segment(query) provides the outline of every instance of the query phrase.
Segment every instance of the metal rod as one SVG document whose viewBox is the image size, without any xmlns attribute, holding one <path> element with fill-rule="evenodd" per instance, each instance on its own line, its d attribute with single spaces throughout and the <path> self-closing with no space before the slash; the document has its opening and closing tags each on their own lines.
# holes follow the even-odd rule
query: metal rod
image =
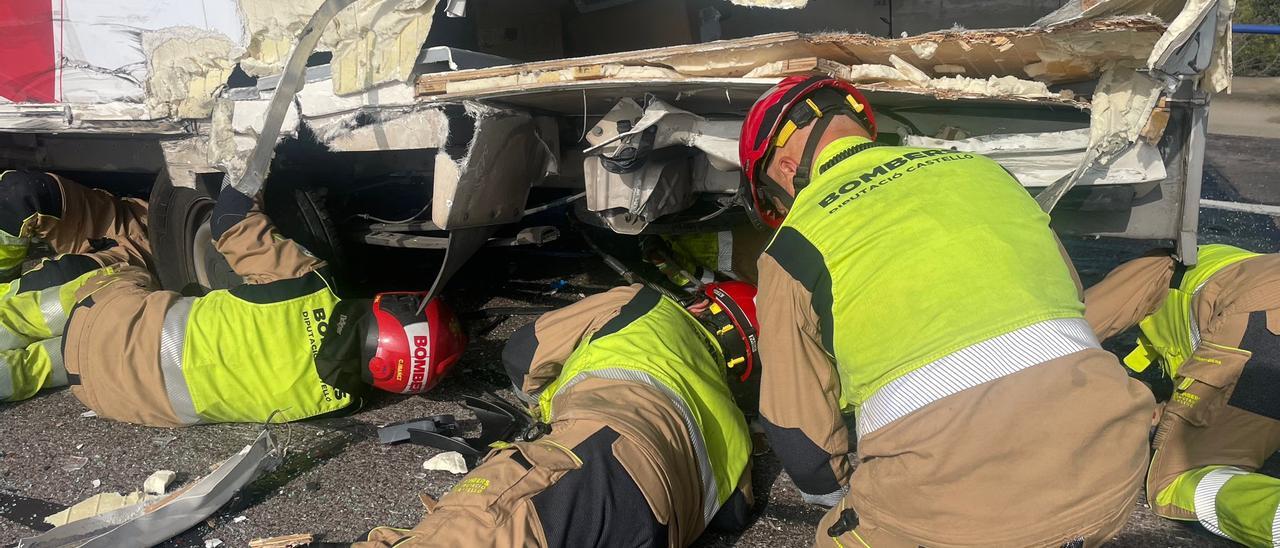
<svg viewBox="0 0 1280 548">
<path fill-rule="evenodd" d="M 1232 32 L 1240 34 L 1253 34 L 1280 35 L 1280 25 L 1250 24 L 1243 24 L 1237 23 L 1232 25 Z"/>
<path fill-rule="evenodd" d="M 256 146 L 250 152 L 243 175 L 233 186 L 242 193 L 249 196 L 256 195 L 265 180 L 288 107 L 305 84 L 306 61 L 314 51 L 324 30 L 336 14 L 356 0 L 326 0 L 317 9 L 299 35 L 299 39 L 281 73 L 279 81 L 273 93 Z"/>
<path fill-rule="evenodd" d="M 1280 206 L 1275 205 L 1257 204 L 1201 199 L 1199 202 L 1200 207 L 1223 210 L 1266 215 L 1280 217 Z"/>
</svg>

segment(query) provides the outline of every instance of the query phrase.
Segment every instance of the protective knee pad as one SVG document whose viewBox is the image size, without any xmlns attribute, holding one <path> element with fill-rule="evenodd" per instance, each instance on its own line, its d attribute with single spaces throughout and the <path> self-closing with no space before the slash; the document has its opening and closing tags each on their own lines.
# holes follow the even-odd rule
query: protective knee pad
<svg viewBox="0 0 1280 548">
<path fill-rule="evenodd" d="M 12 236 L 18 236 L 24 222 L 33 215 L 38 214 L 60 217 L 62 213 L 62 196 L 58 182 L 50 175 L 46 173 L 22 170 L 0 172 L 0 229 Z"/>
</svg>

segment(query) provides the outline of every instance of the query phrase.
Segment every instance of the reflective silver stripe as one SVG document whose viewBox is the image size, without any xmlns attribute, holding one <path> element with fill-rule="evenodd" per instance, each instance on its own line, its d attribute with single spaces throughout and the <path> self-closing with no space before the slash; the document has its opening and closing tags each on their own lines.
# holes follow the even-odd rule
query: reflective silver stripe
<svg viewBox="0 0 1280 548">
<path fill-rule="evenodd" d="M 718 489 L 701 430 L 686 402 L 667 386 L 648 374 L 640 371 L 618 368 L 609 368 L 580 373 L 562 385 L 556 397 L 586 378 L 592 377 L 645 384 L 655 388 L 667 396 L 679 413 L 690 435 L 695 454 L 704 491 L 704 526 L 709 523 L 720 507 Z"/>
<path fill-rule="evenodd" d="M 67 372 L 65 368 L 62 351 L 62 337 L 47 339 L 39 343 L 44 349 L 49 357 L 51 364 L 51 372 L 48 381 L 42 388 L 49 388 L 65 386 L 68 384 Z"/>
<path fill-rule="evenodd" d="M 724 272 L 731 272 L 733 269 L 732 259 L 733 253 L 733 233 L 730 231 L 722 231 L 717 234 L 717 270 Z"/>
<path fill-rule="evenodd" d="M 25 347 L 28 343 L 26 338 L 8 329 L 8 328 L 0 324 L 0 350 L 10 350 Z"/>
<path fill-rule="evenodd" d="M 0 401 L 4 401 L 13 395 L 13 384 L 11 367 L 6 358 L 0 354 Z"/>
<path fill-rule="evenodd" d="M 1101 348 L 1086 320 L 1079 318 L 1067 318 L 1040 322 L 970 346 L 925 365 L 890 382 L 866 400 L 857 412 L 857 431 L 860 438 L 937 400 L 1039 364 L 1086 349 Z"/>
<path fill-rule="evenodd" d="M 195 298 L 187 297 L 175 301 L 165 314 L 160 341 L 160 363 L 167 395 L 175 414 L 183 424 L 196 424 L 201 422 L 195 410 L 182 367 L 182 361 L 188 317 Z"/>
<path fill-rule="evenodd" d="M 1196 486 L 1194 498 L 1194 510 L 1197 518 L 1204 527 L 1217 535 L 1229 538 L 1219 527 L 1219 522 L 1216 504 L 1217 495 L 1224 485 L 1234 476 L 1248 474 L 1244 470 L 1233 467 L 1222 467 L 1214 470 L 1205 475 Z"/>
<path fill-rule="evenodd" d="M 53 336 L 59 336 L 63 334 L 67 318 L 60 299 L 60 292 L 61 286 L 55 286 L 41 290 L 38 297 L 39 308 L 47 327 Z"/>
<path fill-rule="evenodd" d="M 1280 507 L 1278 507 L 1273 518 L 1272 529 L 1272 547 L 1280 546 Z"/>
</svg>

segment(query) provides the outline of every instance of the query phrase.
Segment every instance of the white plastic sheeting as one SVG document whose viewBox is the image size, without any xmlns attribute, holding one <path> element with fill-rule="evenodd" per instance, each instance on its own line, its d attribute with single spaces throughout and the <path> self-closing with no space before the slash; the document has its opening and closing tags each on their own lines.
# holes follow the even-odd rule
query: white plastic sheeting
<svg viewBox="0 0 1280 548">
<path fill-rule="evenodd" d="M 1014 174 L 1025 187 L 1045 187 L 1075 171 L 1084 159 L 1090 138 L 1090 129 L 1083 129 L 1055 132 L 987 135 L 959 140 L 948 140 L 908 135 L 903 141 L 907 145 L 978 153 L 992 158 Z M 1090 167 L 1076 184 L 1089 185 L 1136 184 L 1163 180 L 1168 175 L 1157 147 L 1140 141 L 1137 146 L 1128 149 L 1106 165 Z"/>
</svg>

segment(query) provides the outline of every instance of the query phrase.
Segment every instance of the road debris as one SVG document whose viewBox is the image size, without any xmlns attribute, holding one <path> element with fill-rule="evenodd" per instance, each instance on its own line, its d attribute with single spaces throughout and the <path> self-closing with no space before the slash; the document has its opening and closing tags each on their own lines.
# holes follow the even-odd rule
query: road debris
<svg viewBox="0 0 1280 548">
<path fill-rule="evenodd" d="M 145 498 L 141 492 L 133 492 L 126 495 L 122 495 L 118 493 L 101 493 L 85 499 L 66 509 L 44 518 L 44 522 L 56 527 L 65 525 L 69 523 L 97 516 L 139 503 Z"/>
<path fill-rule="evenodd" d="M 144 492 L 151 495 L 162 495 L 166 494 L 168 488 L 174 480 L 176 476 L 176 472 L 169 470 L 159 470 L 150 475 L 144 482 L 143 487 Z"/>
<path fill-rule="evenodd" d="M 461 453 L 453 451 L 448 451 L 437 454 L 424 462 L 422 467 L 426 470 L 446 471 L 455 474 L 465 474 L 468 470 L 464 457 Z"/>
<path fill-rule="evenodd" d="M 101 480 L 97 479 L 95 479 L 91 481 L 91 483 L 92 487 L 96 489 L 100 487 L 101 485 Z"/>
<path fill-rule="evenodd" d="M 259 539 L 255 539 L 249 542 L 249 548 L 292 548 L 309 545 L 314 539 L 313 534 L 297 534 Z"/>
<path fill-rule="evenodd" d="M 283 448 L 279 447 L 268 429 L 263 429 L 255 441 L 227 460 L 213 472 L 183 489 L 154 502 L 138 502 L 98 515 L 70 522 L 34 537 L 21 539 L 18 548 L 66 546 L 70 544 L 101 546 L 130 545 L 155 545 L 169 539 L 206 519 L 235 496 L 239 490 L 262 474 L 279 464 Z"/>
<path fill-rule="evenodd" d="M 88 459 L 86 457 L 78 456 L 66 456 L 59 459 L 58 464 L 59 468 L 65 472 L 73 472 L 82 469 L 88 463 Z"/>
<path fill-rule="evenodd" d="M 92 418 L 97 416 L 97 412 L 90 410 L 84 412 L 80 414 L 81 417 L 86 418 Z"/>
<path fill-rule="evenodd" d="M 238 516 L 231 521 L 234 523 L 241 523 L 246 521 L 249 519 L 245 516 Z"/>
<path fill-rule="evenodd" d="M 204 541 L 204 548 L 216 548 L 224 543 L 221 540 L 216 538 L 212 538 Z"/>
<path fill-rule="evenodd" d="M 162 446 L 166 446 L 173 441 L 177 439 L 177 436 L 167 435 L 162 436 L 157 436 L 152 438 L 151 441 L 153 445 Z"/>
</svg>

